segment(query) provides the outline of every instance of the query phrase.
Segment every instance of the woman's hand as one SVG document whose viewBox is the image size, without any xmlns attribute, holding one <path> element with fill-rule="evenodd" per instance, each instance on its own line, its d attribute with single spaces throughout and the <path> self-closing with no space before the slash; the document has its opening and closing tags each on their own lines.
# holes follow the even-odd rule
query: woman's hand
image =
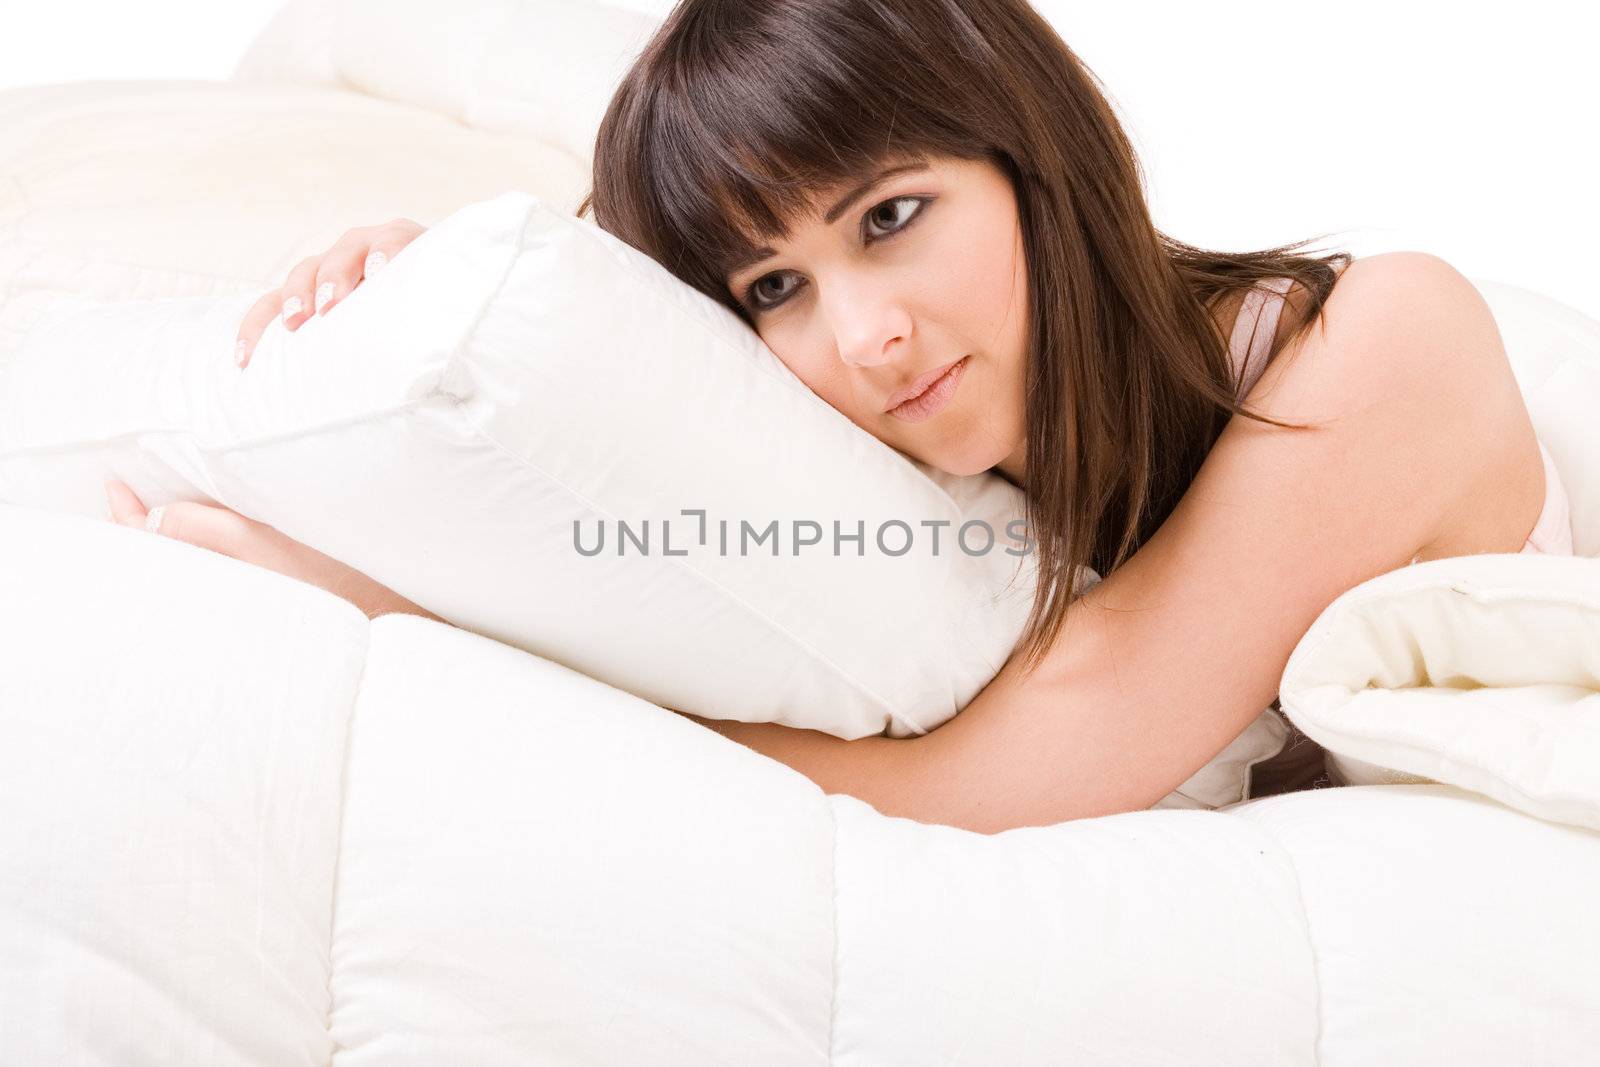
<svg viewBox="0 0 1600 1067">
<path fill-rule="evenodd" d="M 385 224 L 348 230 L 325 254 L 306 258 L 291 270 L 283 287 L 264 294 L 245 314 L 235 348 L 235 361 L 241 369 L 247 365 L 263 331 L 273 319 L 281 316 L 284 326 L 293 332 L 314 313 L 320 316 L 367 278 L 372 276 L 427 228 L 408 218 L 398 218 Z"/>
<path fill-rule="evenodd" d="M 113 519 L 120 524 L 146 530 L 269 569 L 323 589 L 353 603 L 370 618 L 396 612 L 415 614 L 440 622 L 446 622 L 355 569 L 281 533 L 274 528 L 225 508 L 183 500 L 148 511 L 129 487 L 119 481 L 107 481 L 105 487 Z"/>
</svg>

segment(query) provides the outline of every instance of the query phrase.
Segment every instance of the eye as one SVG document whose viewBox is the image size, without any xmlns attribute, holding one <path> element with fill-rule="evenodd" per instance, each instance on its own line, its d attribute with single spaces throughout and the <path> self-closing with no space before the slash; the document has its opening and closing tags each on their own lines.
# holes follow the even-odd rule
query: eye
<svg viewBox="0 0 1600 1067">
<path fill-rule="evenodd" d="M 879 240 L 895 234 L 904 229 L 919 215 L 928 198 L 912 196 L 903 196 L 884 201 L 869 210 L 863 221 L 865 227 L 873 221 L 879 221 L 892 227 L 888 233 L 875 236 L 868 231 L 869 240 Z M 902 212 L 898 206 L 905 204 L 916 205 L 907 213 Z"/>
<path fill-rule="evenodd" d="M 793 285 L 786 288 L 780 284 L 786 280 L 793 281 L 795 276 L 781 270 L 774 270 L 773 274 L 764 274 L 756 279 L 744 293 L 744 302 L 759 312 L 772 309 L 788 299 L 801 286 Z"/>
<path fill-rule="evenodd" d="M 861 220 L 862 237 L 868 244 L 893 237 L 921 217 L 923 209 L 934 197 L 894 197 L 869 210 Z M 786 270 L 774 270 L 773 274 L 764 274 L 744 290 L 744 304 L 753 312 L 769 312 L 792 296 L 802 283 Z M 874 227 L 886 227 L 881 232 Z"/>
</svg>

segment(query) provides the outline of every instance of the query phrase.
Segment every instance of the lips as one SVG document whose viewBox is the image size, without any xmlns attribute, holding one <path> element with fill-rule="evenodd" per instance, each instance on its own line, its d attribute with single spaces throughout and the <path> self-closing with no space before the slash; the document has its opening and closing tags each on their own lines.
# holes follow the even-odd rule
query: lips
<svg viewBox="0 0 1600 1067">
<path fill-rule="evenodd" d="M 888 412 L 923 393 L 961 360 L 957 359 L 919 377 L 909 384 L 892 395 L 883 410 Z"/>
</svg>

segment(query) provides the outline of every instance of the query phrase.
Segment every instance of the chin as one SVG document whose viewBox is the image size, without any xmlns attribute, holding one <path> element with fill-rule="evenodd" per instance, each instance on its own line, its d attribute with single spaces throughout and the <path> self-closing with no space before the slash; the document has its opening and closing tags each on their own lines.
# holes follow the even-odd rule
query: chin
<svg viewBox="0 0 1600 1067">
<path fill-rule="evenodd" d="M 1002 454 L 992 456 L 969 449 L 934 449 L 930 455 L 917 457 L 924 462 L 948 474 L 955 476 L 969 476 L 988 472 L 1004 461 L 1006 455 Z"/>
<path fill-rule="evenodd" d="M 931 439 L 916 443 L 896 441 L 869 426 L 865 427 L 886 444 L 907 457 L 953 476 L 969 476 L 989 472 L 1007 459 L 1009 451 L 995 448 L 989 435 L 974 433 L 969 421 L 945 427 L 942 434 L 930 435 Z"/>
<path fill-rule="evenodd" d="M 971 462 L 967 463 L 941 463 L 935 464 L 939 469 L 954 476 L 970 476 L 985 473 L 992 469 L 994 465 L 980 462 Z"/>
</svg>

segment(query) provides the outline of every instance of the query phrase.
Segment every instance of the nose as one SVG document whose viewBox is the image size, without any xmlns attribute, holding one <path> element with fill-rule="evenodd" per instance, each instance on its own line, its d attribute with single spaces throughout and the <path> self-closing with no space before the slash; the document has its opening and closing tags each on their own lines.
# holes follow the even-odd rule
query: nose
<svg viewBox="0 0 1600 1067">
<path fill-rule="evenodd" d="M 890 289 L 859 279 L 834 283 L 832 293 L 825 298 L 826 313 L 835 333 L 839 357 L 846 364 L 858 367 L 870 367 L 890 362 L 897 357 L 896 343 L 910 340 L 911 318 L 904 302 Z"/>
</svg>

